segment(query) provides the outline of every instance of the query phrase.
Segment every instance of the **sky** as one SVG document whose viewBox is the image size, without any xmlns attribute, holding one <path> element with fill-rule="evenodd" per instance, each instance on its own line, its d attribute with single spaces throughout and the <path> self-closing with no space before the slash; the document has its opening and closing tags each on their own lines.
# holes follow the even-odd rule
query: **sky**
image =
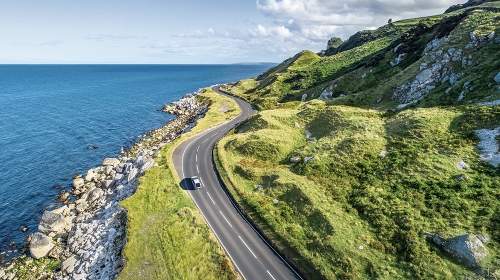
<svg viewBox="0 0 500 280">
<path fill-rule="evenodd" d="M 196 64 L 220 64 L 250 62 L 280 62 L 303 50 L 319 51 L 326 48 L 327 41 L 333 36 L 345 40 L 358 31 L 377 28 L 387 23 L 388 19 L 396 20 L 442 13 L 450 6 L 467 0 L 231 0 L 72 0 L 0 0 L 0 64 Z"/>
</svg>

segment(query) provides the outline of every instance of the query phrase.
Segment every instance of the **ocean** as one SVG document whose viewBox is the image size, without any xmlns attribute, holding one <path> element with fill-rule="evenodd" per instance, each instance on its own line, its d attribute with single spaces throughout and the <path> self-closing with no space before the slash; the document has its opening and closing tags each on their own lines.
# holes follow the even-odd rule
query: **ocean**
<svg viewBox="0 0 500 280">
<path fill-rule="evenodd" d="M 145 132 L 162 125 L 173 117 L 160 111 L 162 106 L 178 99 L 186 94 L 195 92 L 200 88 L 216 84 L 231 82 L 257 76 L 269 68 L 269 64 L 254 65 L 0 65 L 0 251 L 5 252 L 0 258 L 15 255 L 16 248 L 23 244 L 28 234 L 37 231 L 38 221 L 45 209 L 52 209 L 62 204 L 53 202 L 61 190 L 70 190 L 73 176 L 78 173 L 85 173 L 88 169 L 101 165 L 104 157 L 117 157 L 121 147 L 128 147 Z M 27 233 L 20 230 L 24 226 L 28 228 Z"/>
</svg>

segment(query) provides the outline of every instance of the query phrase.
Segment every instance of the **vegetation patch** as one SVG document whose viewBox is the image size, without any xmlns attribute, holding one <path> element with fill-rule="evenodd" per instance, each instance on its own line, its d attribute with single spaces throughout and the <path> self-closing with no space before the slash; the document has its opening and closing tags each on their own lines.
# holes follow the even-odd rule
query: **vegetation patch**
<svg viewBox="0 0 500 280">
<path fill-rule="evenodd" d="M 446 279 L 474 273 L 469 268 L 462 266 L 425 236 L 438 233 L 441 237 L 452 237 L 467 233 L 483 234 L 492 238 L 487 246 L 493 258 L 484 266 L 494 270 L 500 240 L 496 226 L 500 192 L 496 186 L 500 185 L 500 173 L 494 168 L 480 161 L 476 149 L 478 139 L 472 135 L 475 128 L 494 127 L 500 122 L 498 116 L 499 110 L 491 107 L 421 108 L 389 114 L 371 110 L 342 106 L 329 106 L 321 102 L 308 102 L 298 110 L 266 110 L 240 127 L 241 132 L 227 136 L 218 144 L 217 157 L 225 177 L 237 198 L 255 220 L 265 223 L 266 234 L 274 238 L 306 274 L 331 279 L 342 278 L 423 279 Z M 260 133 L 285 138 L 296 130 L 307 130 L 317 139 L 313 141 L 305 141 L 305 135 L 298 136 L 299 141 L 286 153 L 275 153 L 266 145 L 255 145 L 253 153 L 260 156 L 249 157 L 244 151 L 244 147 L 233 142 L 245 143 Z M 289 125 L 284 127 L 269 121 L 280 115 L 286 115 L 289 123 L 296 120 L 301 128 Z M 462 159 L 472 168 L 460 170 L 457 165 Z M 299 158 L 299 162 L 291 163 L 290 158 Z M 310 162 L 303 162 L 306 157 L 314 157 Z"/>
</svg>

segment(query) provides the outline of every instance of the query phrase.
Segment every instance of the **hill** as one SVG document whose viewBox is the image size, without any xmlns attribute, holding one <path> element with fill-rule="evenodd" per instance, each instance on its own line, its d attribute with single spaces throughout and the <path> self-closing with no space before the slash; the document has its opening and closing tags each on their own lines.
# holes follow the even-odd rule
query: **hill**
<svg viewBox="0 0 500 280">
<path fill-rule="evenodd" d="M 245 212 L 260 225 L 268 237 L 311 279 L 447 279 L 468 276 L 491 278 L 500 276 L 500 181 L 498 141 L 500 137 L 500 97 L 500 1 L 470 1 L 465 5 L 455 7 L 444 14 L 390 23 L 377 29 L 358 32 L 344 42 L 337 38 L 330 40 L 325 51 L 318 53 L 303 51 L 255 78 L 227 85 L 223 90 L 252 102 L 260 112 L 239 127 L 220 142 L 216 150 L 217 163 L 226 183 Z"/>
</svg>

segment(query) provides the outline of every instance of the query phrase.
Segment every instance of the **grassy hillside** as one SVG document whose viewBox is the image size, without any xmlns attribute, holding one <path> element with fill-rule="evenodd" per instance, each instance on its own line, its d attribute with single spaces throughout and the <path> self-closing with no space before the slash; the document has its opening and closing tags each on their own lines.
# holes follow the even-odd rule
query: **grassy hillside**
<svg viewBox="0 0 500 280">
<path fill-rule="evenodd" d="M 359 32 L 343 43 L 339 43 L 319 55 L 305 50 L 258 77 L 227 85 L 224 90 L 254 103 L 261 111 L 222 140 L 216 150 L 216 161 L 226 183 L 248 215 L 258 223 L 269 238 L 312 279 L 439 279 L 462 278 L 466 275 L 493 279 L 500 276 L 500 170 L 481 160 L 475 130 L 500 127 L 500 108 L 488 102 L 500 100 L 500 86 L 492 79 L 500 70 L 500 12 L 475 8 L 460 9 L 447 14 L 396 22 L 372 31 Z M 450 238 L 470 233 L 490 238 L 486 245 L 489 255 L 477 268 L 469 267 L 458 261 L 429 238 L 434 235 Z M 499 2 L 489 2 L 484 7 L 497 7 Z"/>
<path fill-rule="evenodd" d="M 404 20 L 386 25 L 378 29 L 353 36 L 337 48 L 345 50 L 328 56 L 320 56 L 309 51 L 303 51 L 263 74 L 257 78 L 239 82 L 223 88 L 226 92 L 240 96 L 255 104 L 261 109 L 272 109 L 278 106 L 290 106 L 282 103 L 301 100 L 303 94 L 307 94 L 307 100 L 317 99 L 322 92 L 332 93 L 328 104 L 337 105 L 347 105 L 368 108 L 393 109 L 400 103 L 392 97 L 395 88 L 415 78 L 420 71 L 422 63 L 435 64 L 436 59 L 432 60 L 429 55 L 422 55 L 426 47 L 433 39 L 446 38 L 443 44 L 434 50 L 445 52 L 451 48 L 459 49 L 463 52 L 459 60 L 448 63 L 455 73 L 464 73 L 458 83 L 453 85 L 449 83 L 438 83 L 432 91 L 416 104 L 417 108 L 440 105 L 457 105 L 487 99 L 495 100 L 500 98 L 498 87 L 490 86 L 500 66 L 500 61 L 496 55 L 500 52 L 500 44 L 491 40 L 474 47 L 465 48 L 471 40 L 469 33 L 473 32 L 479 37 L 485 37 L 493 31 L 497 39 L 500 32 L 500 13 L 480 10 L 467 11 L 459 10 L 452 13 L 423 18 Z M 459 101 L 457 100 L 467 80 L 473 85 L 473 93 L 466 92 L 465 97 Z M 404 55 L 402 61 L 397 66 L 391 66 L 399 55 Z M 471 61 L 471 65 L 462 68 L 462 58 Z M 490 6 L 498 5 L 498 1 L 484 4 Z"/>
</svg>

